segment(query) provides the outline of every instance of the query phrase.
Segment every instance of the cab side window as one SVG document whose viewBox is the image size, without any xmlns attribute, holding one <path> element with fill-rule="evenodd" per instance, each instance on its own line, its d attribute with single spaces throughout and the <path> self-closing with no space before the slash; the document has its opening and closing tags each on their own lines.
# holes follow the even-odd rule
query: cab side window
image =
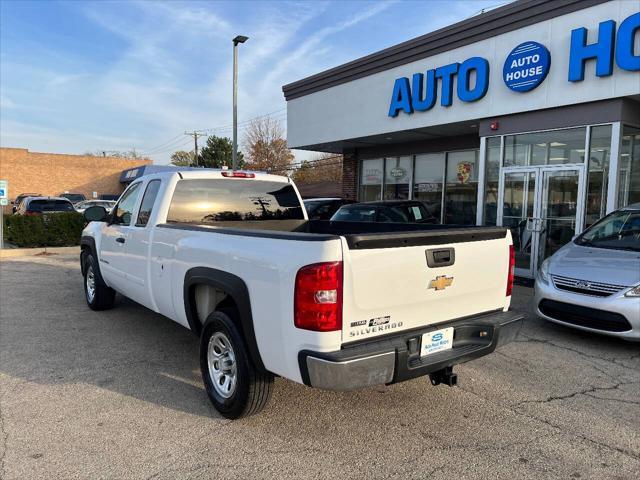
<svg viewBox="0 0 640 480">
<path fill-rule="evenodd" d="M 130 225 L 133 211 L 139 191 L 140 183 L 137 183 L 133 185 L 125 192 L 113 211 L 113 217 L 111 223 L 118 225 Z"/>
<path fill-rule="evenodd" d="M 160 180 L 151 180 L 148 184 L 145 190 L 144 196 L 143 196 L 136 223 L 136 226 L 141 227 L 146 226 L 150 218 L 157 196 L 161 182 Z"/>
</svg>

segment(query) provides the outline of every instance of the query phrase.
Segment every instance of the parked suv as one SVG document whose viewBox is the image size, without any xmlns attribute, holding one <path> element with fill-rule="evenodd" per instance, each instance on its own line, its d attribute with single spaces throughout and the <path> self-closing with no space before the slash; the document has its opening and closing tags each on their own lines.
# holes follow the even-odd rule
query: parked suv
<svg viewBox="0 0 640 480">
<path fill-rule="evenodd" d="M 21 203 L 16 213 L 19 215 L 40 215 L 44 213 L 65 212 L 71 212 L 75 211 L 72 203 L 67 198 L 53 197 L 26 197 Z"/>
<path fill-rule="evenodd" d="M 15 199 L 12 206 L 12 213 L 16 213 L 20 205 L 20 204 L 25 198 L 30 197 L 39 197 L 43 195 L 39 193 L 20 193 Z"/>
</svg>

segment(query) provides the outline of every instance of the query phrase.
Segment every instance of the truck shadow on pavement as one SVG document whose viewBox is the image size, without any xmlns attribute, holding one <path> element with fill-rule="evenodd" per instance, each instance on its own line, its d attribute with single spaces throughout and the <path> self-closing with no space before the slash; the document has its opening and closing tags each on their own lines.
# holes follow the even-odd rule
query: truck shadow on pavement
<svg viewBox="0 0 640 480">
<path fill-rule="evenodd" d="M 0 373 L 10 377 L 2 383 L 15 384 L 26 382 L 45 384 L 68 385 L 72 395 L 76 384 L 94 385 L 100 389 L 87 393 L 103 408 L 109 409 L 114 396 L 118 394 L 188 414 L 221 419 L 206 397 L 200 375 L 198 353 L 199 339 L 185 328 L 119 295 L 114 309 L 102 312 L 91 311 L 85 304 L 82 281 L 76 259 L 72 262 L 63 258 L 30 262 L 22 261 L 3 261 L 1 280 L 0 350 L 1 354 Z M 407 408 L 407 396 L 421 396 L 420 405 L 450 396 L 452 391 L 444 387 L 432 388 L 427 380 L 421 379 L 388 387 L 382 386 L 357 392 L 343 393 L 320 391 L 277 378 L 274 397 L 263 415 L 272 419 L 300 410 L 294 417 L 308 414 L 309 404 L 344 417 L 345 409 L 349 416 L 364 418 L 388 408 Z M 531 318 L 521 334 L 520 342 L 553 343 L 587 351 L 595 349 L 614 358 L 632 358 L 640 351 L 639 345 L 579 332 Z"/>
</svg>

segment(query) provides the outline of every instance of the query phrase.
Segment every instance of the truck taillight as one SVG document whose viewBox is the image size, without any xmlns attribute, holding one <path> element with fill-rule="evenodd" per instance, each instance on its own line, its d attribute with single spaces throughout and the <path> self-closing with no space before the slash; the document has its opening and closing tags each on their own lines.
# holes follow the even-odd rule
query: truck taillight
<svg viewBox="0 0 640 480">
<path fill-rule="evenodd" d="M 324 332 L 342 330 L 342 304 L 343 266 L 342 262 L 327 262 L 309 265 L 301 268 L 297 273 L 295 281 L 294 304 L 294 323 L 296 327 L 308 330 Z"/>
<path fill-rule="evenodd" d="M 221 173 L 224 177 L 231 178 L 255 178 L 255 174 L 253 173 L 246 172 L 232 171 L 222 171 Z"/>
<path fill-rule="evenodd" d="M 506 296 L 511 296 L 513 287 L 515 271 L 515 253 L 514 246 L 510 244 L 509 249 L 509 267 L 508 272 L 506 292 Z"/>
</svg>

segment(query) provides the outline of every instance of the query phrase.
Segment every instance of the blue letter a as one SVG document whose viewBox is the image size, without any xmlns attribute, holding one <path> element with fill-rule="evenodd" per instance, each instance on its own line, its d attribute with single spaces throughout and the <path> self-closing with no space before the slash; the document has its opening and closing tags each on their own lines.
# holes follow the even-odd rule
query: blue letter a
<svg viewBox="0 0 640 480">
<path fill-rule="evenodd" d="M 403 110 L 408 114 L 414 113 L 411 104 L 411 93 L 409 79 L 405 77 L 400 78 L 396 79 L 391 100 L 388 116 L 392 117 L 396 117 L 401 109 Z"/>
</svg>

